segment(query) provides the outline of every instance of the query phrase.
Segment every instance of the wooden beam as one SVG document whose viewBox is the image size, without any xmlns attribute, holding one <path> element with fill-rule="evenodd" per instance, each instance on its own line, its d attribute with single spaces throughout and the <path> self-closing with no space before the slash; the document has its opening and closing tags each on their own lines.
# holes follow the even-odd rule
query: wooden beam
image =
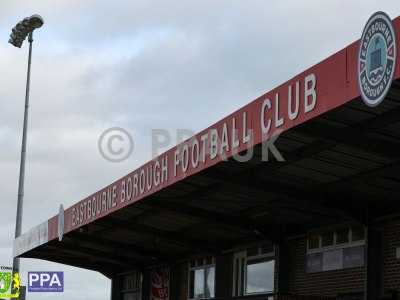
<svg viewBox="0 0 400 300">
<path fill-rule="evenodd" d="M 400 148 L 400 143 L 390 141 L 377 138 L 367 137 L 364 134 L 366 133 L 365 129 L 357 128 L 350 128 L 338 129 L 333 126 L 326 124 L 322 125 L 312 123 L 307 126 L 300 126 L 297 130 L 298 132 L 309 135 L 323 137 L 323 139 L 334 143 L 334 147 L 338 144 L 344 144 L 363 151 L 397 160 L 399 157 L 398 149 Z M 372 122 L 371 127 L 377 125 L 376 122 Z"/>
<path fill-rule="evenodd" d="M 123 228 L 140 234 L 149 235 L 158 239 L 175 244 L 188 249 L 196 249 L 200 251 L 206 252 L 210 252 L 214 253 L 219 251 L 220 241 L 214 241 L 210 243 L 210 241 L 199 240 L 192 237 L 187 237 L 177 232 L 170 231 L 164 230 L 146 225 L 119 219 L 112 217 L 103 218 L 98 225 L 103 225 L 112 228 Z"/>
<path fill-rule="evenodd" d="M 222 187 L 226 181 L 231 185 L 256 191 L 261 194 L 275 192 L 280 194 L 280 202 L 264 203 L 265 207 L 272 206 L 285 206 L 288 208 L 294 208 L 303 209 L 304 212 L 308 210 L 312 214 L 318 213 L 332 219 L 343 220 L 352 220 L 354 217 L 346 212 L 347 211 L 341 209 L 319 203 L 317 203 L 325 198 L 321 194 L 317 193 L 313 190 L 303 189 L 272 181 L 261 180 L 254 175 L 250 177 L 237 176 L 233 177 L 231 176 L 225 177 L 216 170 L 212 176 L 215 180 L 220 179 Z"/>
<path fill-rule="evenodd" d="M 96 247 L 105 247 L 115 252 L 124 251 L 125 255 L 128 255 L 133 258 L 139 256 L 145 257 L 150 260 L 158 258 L 162 259 L 166 258 L 164 253 L 151 249 L 140 247 L 138 245 L 130 243 L 117 241 L 99 236 L 96 235 L 96 233 L 91 234 L 85 233 L 74 232 L 71 236 L 72 239 L 81 242 L 87 242 L 96 246 Z"/>
<path fill-rule="evenodd" d="M 132 259 L 120 253 L 117 254 L 115 253 L 103 251 L 96 249 L 76 245 L 76 243 L 67 242 L 65 238 L 59 246 L 47 246 L 57 251 L 62 251 L 68 253 L 74 254 L 78 257 L 87 257 L 93 261 L 104 262 L 124 267 L 125 266 L 130 265 L 132 266 L 141 265 L 141 262 Z"/>
<path fill-rule="evenodd" d="M 54 257 L 55 250 L 50 251 L 41 251 L 40 257 L 33 257 L 31 258 L 44 260 L 72 266 L 98 272 L 109 278 L 110 278 L 115 274 L 122 272 L 124 269 L 116 265 L 103 262 L 101 264 L 85 259 L 73 257 L 63 257 L 58 254 Z M 41 255 L 45 252 L 45 256 Z"/>
<path fill-rule="evenodd" d="M 253 220 L 248 220 L 246 217 L 239 214 L 235 214 L 221 213 L 207 209 L 202 208 L 197 206 L 189 205 L 181 201 L 171 200 L 166 201 L 164 200 L 152 202 L 153 207 L 159 208 L 163 211 L 169 211 L 174 213 L 181 214 L 194 217 L 199 218 L 203 221 L 220 226 L 224 228 L 238 231 L 244 234 L 252 234 L 258 228 Z M 195 199 L 199 197 L 195 193 L 192 195 L 188 195 L 185 199 Z M 206 187 L 205 190 L 209 190 Z"/>
</svg>

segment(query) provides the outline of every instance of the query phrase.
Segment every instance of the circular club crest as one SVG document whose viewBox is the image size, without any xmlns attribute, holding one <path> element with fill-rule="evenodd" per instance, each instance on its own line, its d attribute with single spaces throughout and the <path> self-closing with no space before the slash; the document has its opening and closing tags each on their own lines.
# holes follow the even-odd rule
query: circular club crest
<svg viewBox="0 0 400 300">
<path fill-rule="evenodd" d="M 364 29 L 360 43 L 358 59 L 358 81 L 361 95 L 364 102 L 369 106 L 373 107 L 378 105 L 386 96 L 390 88 L 393 79 L 396 63 L 396 35 L 390 17 L 385 13 L 381 12 L 377 12 L 370 17 Z"/>
</svg>

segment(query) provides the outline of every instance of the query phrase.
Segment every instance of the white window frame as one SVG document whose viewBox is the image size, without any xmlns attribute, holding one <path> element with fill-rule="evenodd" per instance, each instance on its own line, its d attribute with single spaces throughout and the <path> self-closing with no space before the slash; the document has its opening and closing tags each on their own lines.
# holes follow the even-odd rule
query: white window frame
<svg viewBox="0 0 400 300">
<path fill-rule="evenodd" d="M 262 247 L 258 247 L 258 254 L 251 256 L 247 256 L 247 249 L 239 252 L 236 252 L 233 257 L 233 272 L 232 283 L 233 281 L 232 289 L 232 293 L 233 297 L 247 296 L 256 295 L 260 295 L 274 293 L 274 290 L 261 292 L 251 293 L 247 293 L 246 289 L 247 283 L 247 269 L 248 261 L 257 260 L 263 260 L 267 261 L 265 262 L 274 261 L 274 282 L 275 280 L 275 273 L 276 263 L 275 259 L 276 257 L 275 250 L 275 246 L 273 246 L 273 250 L 270 252 L 261 254 Z M 237 261 L 239 261 L 239 266 L 237 266 Z M 274 288 L 275 290 L 275 281 L 274 283 Z M 243 259 L 243 264 L 241 263 Z M 238 273 L 235 271 L 238 270 Z"/>
<path fill-rule="evenodd" d="M 233 278 L 232 283 L 233 281 L 232 290 L 232 295 L 237 297 L 242 295 L 243 292 L 245 288 L 245 279 L 246 275 L 245 272 L 244 267 L 247 263 L 247 251 L 245 250 L 246 251 L 236 252 L 233 257 Z M 242 264 L 242 260 L 244 260 L 244 263 Z"/>
<path fill-rule="evenodd" d="M 207 299 L 214 299 L 215 297 L 215 292 L 216 282 L 215 277 L 216 273 L 216 269 L 215 256 L 210 259 L 212 260 L 211 264 L 209 263 L 205 263 L 207 259 L 202 259 L 204 264 L 194 266 L 194 267 L 191 266 L 191 262 L 189 262 L 188 285 L 188 299 L 192 300 Z M 206 270 L 208 268 L 212 268 L 210 267 L 214 267 L 214 297 L 193 298 L 191 296 L 191 285 L 190 287 L 191 281 L 191 272 L 194 271 L 202 269 L 204 270 L 204 282 L 205 286 L 207 281 L 205 269 Z M 197 259 L 194 260 L 197 261 Z"/>
<path fill-rule="evenodd" d="M 333 245 L 323 247 L 322 244 L 322 235 L 323 235 L 325 231 L 317 232 L 312 232 L 308 235 L 313 236 L 318 236 L 319 240 L 319 247 L 317 248 L 310 249 L 309 246 L 309 238 L 307 235 L 306 244 L 307 254 L 310 254 L 319 253 L 331 250 L 341 249 L 359 246 L 365 245 L 365 234 L 363 240 L 355 241 L 353 241 L 353 230 L 352 226 L 348 226 L 344 228 L 343 227 L 335 229 L 327 230 L 333 232 Z M 349 231 L 349 241 L 346 243 L 342 243 L 338 244 L 337 241 L 337 231 L 339 231 L 343 229 L 348 229 Z"/>
</svg>

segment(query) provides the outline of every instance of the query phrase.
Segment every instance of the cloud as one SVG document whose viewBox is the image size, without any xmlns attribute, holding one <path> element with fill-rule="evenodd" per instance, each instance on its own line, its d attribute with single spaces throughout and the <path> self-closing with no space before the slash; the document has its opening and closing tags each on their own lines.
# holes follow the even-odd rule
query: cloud
<svg viewBox="0 0 400 300">
<path fill-rule="evenodd" d="M 24 231 L 56 214 L 61 203 L 67 207 L 129 172 L 151 158 L 151 128 L 170 129 L 172 136 L 178 127 L 199 131 L 265 92 L 340 49 L 359 37 L 367 19 L 375 10 L 385 10 L 393 17 L 400 14 L 396 0 L 379 3 L 375 1 L 351 2 L 342 0 L 316 1 L 207 0 L 201 1 L 125 1 L 31 0 L 4 0 L 0 5 L 0 65 L 3 75 L 0 82 L 0 176 L 3 214 L 0 223 L 0 264 L 11 265 L 11 242 L 14 229 L 25 80 L 27 45 L 19 50 L 6 43 L 10 30 L 19 19 L 34 13 L 42 14 L 46 24 L 34 34 L 31 99 L 23 226 Z M 22 272 L 37 269 L 65 270 L 66 292 L 56 299 L 109 299 L 109 281 L 99 274 L 47 262 L 23 259 Z M 125 162 L 118 164 L 105 161 L 98 152 L 97 141 L 102 131 L 115 125 L 129 130 L 135 141 L 135 153 Z M 28 299 L 56 298 L 53 295 L 32 295 Z"/>
</svg>

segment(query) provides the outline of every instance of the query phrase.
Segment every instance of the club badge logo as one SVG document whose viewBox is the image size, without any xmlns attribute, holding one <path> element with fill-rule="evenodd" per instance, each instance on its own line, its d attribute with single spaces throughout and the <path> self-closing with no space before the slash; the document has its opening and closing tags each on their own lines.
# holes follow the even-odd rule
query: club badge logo
<svg viewBox="0 0 400 300">
<path fill-rule="evenodd" d="M 373 107 L 378 105 L 386 96 L 391 86 L 395 70 L 396 62 L 396 38 L 395 31 L 390 18 L 386 13 L 381 12 L 377 12 L 370 17 L 363 31 L 362 37 L 360 41 L 360 45 L 358 59 L 358 80 L 361 96 L 364 102 L 369 106 Z"/>
<path fill-rule="evenodd" d="M 12 268 L 8 267 L 1 267 L 0 276 L 0 298 L 18 298 L 20 294 L 20 277 L 18 273 L 16 273 L 12 274 Z"/>
</svg>

